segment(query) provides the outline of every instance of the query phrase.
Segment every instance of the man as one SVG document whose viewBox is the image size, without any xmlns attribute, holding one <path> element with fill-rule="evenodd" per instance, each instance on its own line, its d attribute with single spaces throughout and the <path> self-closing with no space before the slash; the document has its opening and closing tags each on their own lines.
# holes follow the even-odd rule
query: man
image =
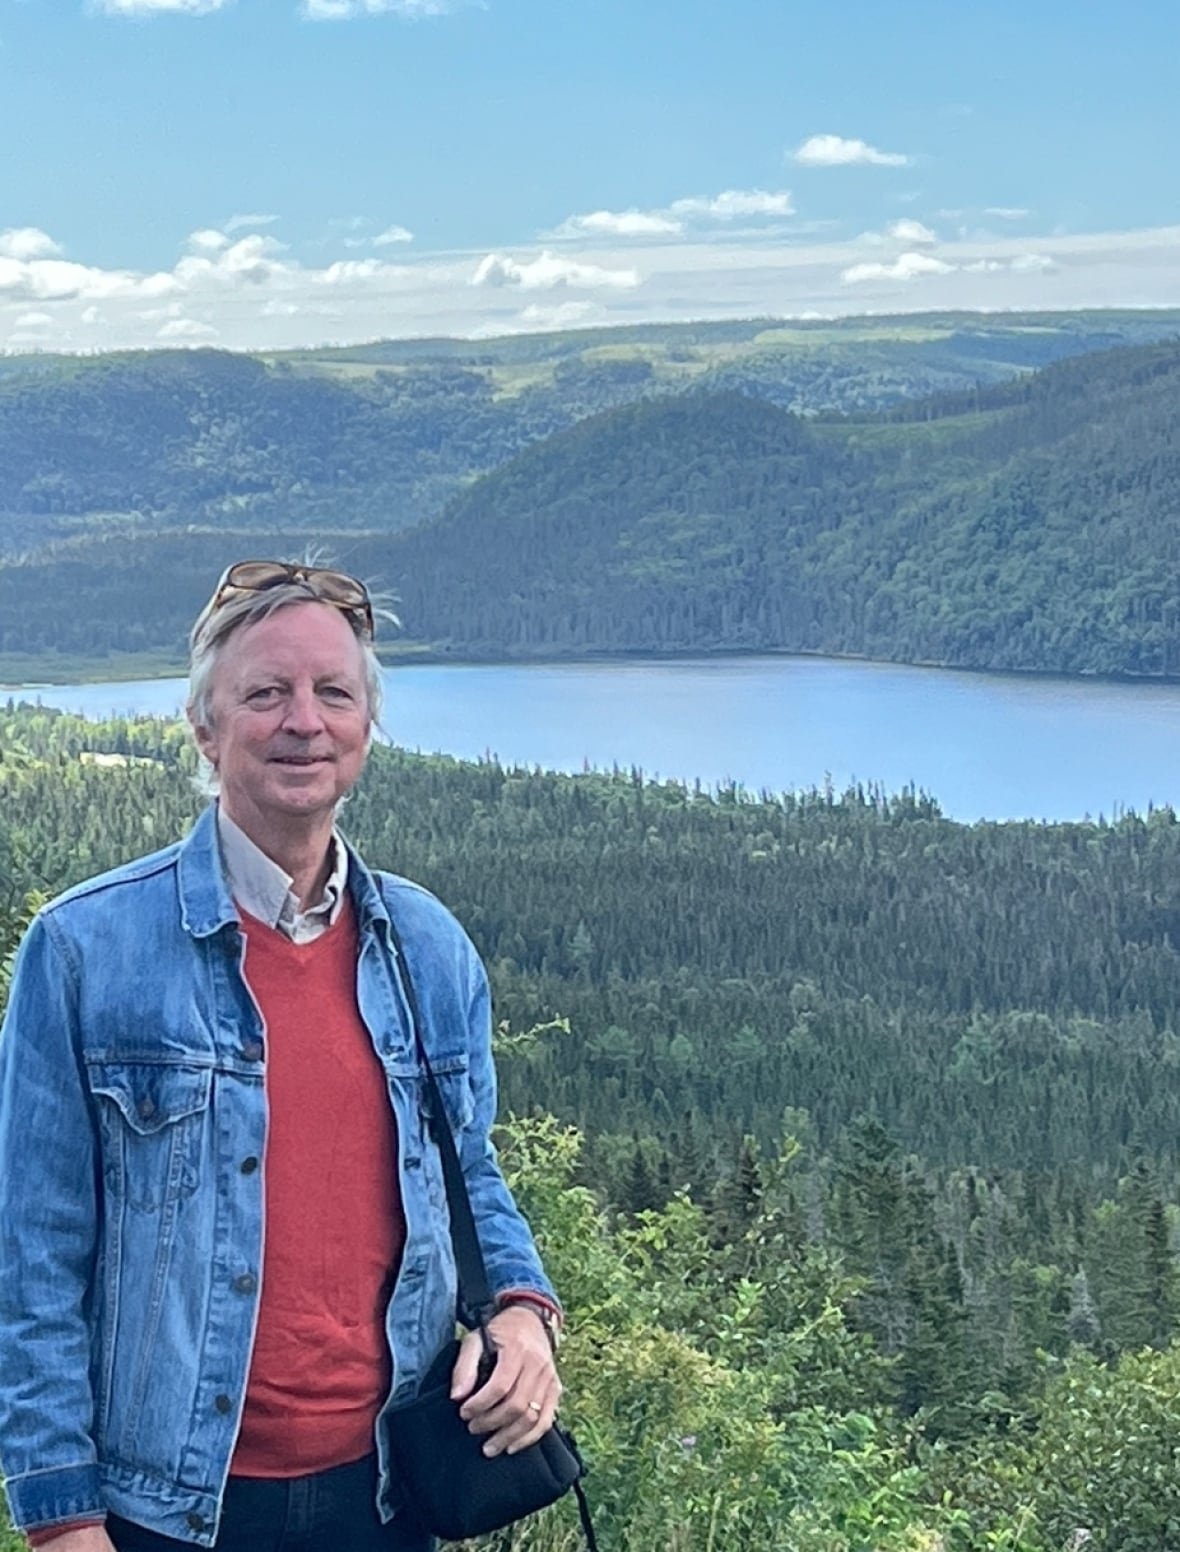
<svg viewBox="0 0 1180 1552">
<path fill-rule="evenodd" d="M 560 1311 L 488 1140 L 495 1106 L 487 980 L 467 936 L 434 897 L 406 881 L 368 870 L 335 829 L 336 807 L 361 775 L 380 696 L 370 600 L 357 580 L 322 568 L 253 561 L 230 567 L 192 630 L 189 720 L 219 793 L 184 842 L 80 885 L 38 913 L 20 950 L 0 1045 L 0 1455 L 14 1521 L 54 1552 L 154 1552 L 188 1542 L 229 1552 L 421 1552 L 432 1544 L 402 1500 L 385 1424 L 454 1332 L 455 1274 L 439 1155 L 431 1139 L 405 984 L 411 975 L 431 1064 L 442 1087 L 498 1305 L 488 1327 L 499 1355 L 489 1382 L 476 1389 L 480 1337 L 467 1336 L 453 1374 L 453 1392 L 488 1455 L 529 1446 L 552 1424 L 560 1388 L 551 1353 Z"/>
</svg>

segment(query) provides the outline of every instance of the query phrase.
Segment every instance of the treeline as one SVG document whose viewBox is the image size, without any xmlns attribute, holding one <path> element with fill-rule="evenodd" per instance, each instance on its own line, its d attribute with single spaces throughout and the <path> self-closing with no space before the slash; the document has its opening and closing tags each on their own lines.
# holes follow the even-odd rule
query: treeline
<svg viewBox="0 0 1180 1552">
<path fill-rule="evenodd" d="M 414 756 L 380 747 L 342 822 L 368 859 L 426 882 L 456 909 L 489 962 L 497 1000 L 503 1109 L 523 1118 L 505 1132 L 506 1155 L 575 1316 L 566 1377 L 590 1449 L 612 1546 L 706 1552 L 720 1535 L 755 1552 L 1061 1551 L 1079 1526 L 1109 1552 L 1160 1552 L 1180 1489 L 1158 1463 L 1180 1440 L 1174 1393 L 1180 1290 L 1176 1256 L 1180 947 L 1180 824 L 1169 809 L 1101 824 L 952 824 L 928 796 L 859 790 L 754 799 L 733 788 L 713 795 L 629 773 L 561 776 Z M 0 709 L 0 959 L 39 896 L 179 835 L 197 812 L 185 729 L 147 718 L 94 725 L 60 712 Z M 557 1552 L 567 1531 L 559 1515 L 512 1545 Z"/>
</svg>

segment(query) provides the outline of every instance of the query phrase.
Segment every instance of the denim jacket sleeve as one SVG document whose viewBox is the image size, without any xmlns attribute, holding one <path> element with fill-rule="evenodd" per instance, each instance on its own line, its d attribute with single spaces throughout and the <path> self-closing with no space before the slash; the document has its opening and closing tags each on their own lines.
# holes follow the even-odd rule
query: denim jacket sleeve
<svg viewBox="0 0 1180 1552">
<path fill-rule="evenodd" d="M 18 955 L 0 1042 L 0 1258 L 0 1458 L 13 1521 L 26 1528 L 101 1516 L 103 1510 L 94 1442 L 88 1307 L 93 1294 L 100 1189 L 96 1177 L 98 1150 L 77 1027 L 78 966 L 58 925 L 44 912 L 30 926 Z"/>
<path fill-rule="evenodd" d="M 497 1113 L 497 1085 L 492 1054 L 492 1023 L 490 993 L 486 972 L 475 950 L 468 944 L 470 971 L 468 1010 L 468 1068 L 474 1107 L 472 1123 L 459 1134 L 459 1151 L 493 1296 L 512 1291 L 535 1291 L 556 1308 L 561 1309 L 553 1289 L 546 1276 L 530 1230 L 503 1177 L 490 1135 Z"/>
</svg>

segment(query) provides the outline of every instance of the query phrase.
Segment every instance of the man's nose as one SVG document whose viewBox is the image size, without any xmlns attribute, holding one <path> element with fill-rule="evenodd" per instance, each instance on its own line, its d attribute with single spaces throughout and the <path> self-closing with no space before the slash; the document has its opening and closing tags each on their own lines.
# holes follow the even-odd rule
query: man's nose
<svg viewBox="0 0 1180 1552">
<path fill-rule="evenodd" d="M 283 725 L 286 730 L 300 736 L 310 736 L 322 729 L 324 725 L 321 705 L 313 687 L 309 686 L 295 686 L 288 700 Z"/>
</svg>

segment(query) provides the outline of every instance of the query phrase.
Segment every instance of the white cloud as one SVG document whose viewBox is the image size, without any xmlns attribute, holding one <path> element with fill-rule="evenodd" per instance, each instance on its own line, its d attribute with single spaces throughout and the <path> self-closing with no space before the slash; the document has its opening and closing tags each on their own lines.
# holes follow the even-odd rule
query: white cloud
<svg viewBox="0 0 1180 1552">
<path fill-rule="evenodd" d="M 941 241 L 934 250 L 882 237 L 876 249 L 793 225 L 791 242 L 750 242 L 730 224 L 648 239 L 600 238 L 556 247 L 458 253 L 357 255 L 335 264 L 303 262 L 257 233 L 202 253 L 187 245 L 169 271 L 101 268 L 50 256 L 24 261 L 0 256 L 0 350 L 104 350 L 204 344 L 261 351 L 430 335 L 475 337 L 595 324 L 959 310 L 1061 310 L 1088 307 L 1171 307 L 1180 293 L 1180 227 L 1083 234 L 1040 234 L 1034 239 L 974 232 L 967 241 Z M 15 322 L 32 311 L 52 317 L 52 325 L 23 330 Z M 845 272 L 870 259 L 880 266 L 844 279 Z M 191 323 L 218 330 L 215 335 L 189 333 Z M 160 340 L 158 331 L 172 323 L 182 326 Z M 477 266 L 484 271 L 480 285 L 471 284 Z"/>
<path fill-rule="evenodd" d="M 910 164 L 911 158 L 905 154 L 882 151 L 860 139 L 850 139 L 831 134 L 820 134 L 809 137 L 792 153 L 792 159 L 799 165 L 821 167 L 852 165 L 903 166 Z"/>
<path fill-rule="evenodd" d="M 315 283 L 328 286 L 334 286 L 369 280 L 382 275 L 390 268 L 381 261 L 374 258 L 362 260 L 348 260 L 335 262 L 313 276 Z"/>
<path fill-rule="evenodd" d="M 280 217 L 276 214 L 256 213 L 233 214 L 224 224 L 224 230 L 228 235 L 237 231 L 272 225 L 279 221 Z"/>
<path fill-rule="evenodd" d="M 35 226 L 0 230 L 0 257 L 21 261 L 57 256 L 61 254 L 62 248 L 47 234 Z"/>
<path fill-rule="evenodd" d="M 600 210 L 567 218 L 550 236 L 565 239 L 584 237 L 600 238 L 615 237 L 632 239 L 682 235 L 689 225 L 716 222 L 727 223 L 739 218 L 785 217 L 793 213 L 792 197 L 787 191 L 731 190 L 712 196 L 692 196 L 673 201 L 669 206 L 648 210 L 633 208 L 621 211 Z"/>
<path fill-rule="evenodd" d="M 854 265 L 842 271 L 841 280 L 848 285 L 882 280 L 910 282 L 925 276 L 940 276 L 958 272 L 971 275 L 1008 273 L 1021 274 L 1047 274 L 1058 268 L 1054 260 L 1046 255 L 1034 253 L 1019 253 L 1013 256 L 986 256 L 954 263 L 926 254 L 912 251 L 903 254 L 893 263 L 870 262 Z"/>
<path fill-rule="evenodd" d="M 983 214 L 1006 221 L 1016 221 L 1024 219 L 1031 215 L 1031 211 L 1025 208 L 1011 207 L 986 207 Z"/>
<path fill-rule="evenodd" d="M 372 247 L 384 247 L 413 242 L 414 233 L 401 224 L 393 224 L 374 234 L 371 230 L 376 224 L 371 218 L 363 215 L 355 215 L 348 217 L 334 217 L 327 222 L 329 236 L 318 240 L 317 246 L 334 246 L 338 244 L 349 250 L 357 250 Z"/>
<path fill-rule="evenodd" d="M 568 218 L 554 235 L 563 237 L 596 236 L 641 237 L 679 234 L 683 229 L 682 222 L 660 211 L 643 211 L 634 208 L 623 211 L 602 210 Z"/>
<path fill-rule="evenodd" d="M 108 15 L 123 16 L 140 16 L 145 17 L 164 13 L 207 14 L 222 9 L 231 0 L 93 0 L 98 9 Z"/>
<path fill-rule="evenodd" d="M 790 193 L 785 191 L 771 192 L 756 190 L 727 190 L 712 198 L 694 197 L 674 201 L 670 208 L 674 214 L 694 218 L 705 218 L 726 221 L 739 217 L 774 216 L 785 216 L 794 212 Z"/>
<path fill-rule="evenodd" d="M 230 240 L 226 233 L 215 229 L 201 229 L 191 233 L 187 239 L 187 245 L 194 251 L 200 253 L 217 253 L 229 246 Z"/>
<path fill-rule="evenodd" d="M 950 274 L 956 266 L 927 254 L 916 252 L 905 252 L 891 263 L 867 262 L 854 265 L 844 270 L 840 278 L 847 284 L 856 284 L 879 279 L 909 281 L 922 276 Z"/>
<path fill-rule="evenodd" d="M 462 0 L 303 0 L 302 13 L 306 19 L 314 21 L 341 21 L 363 16 L 391 14 L 410 20 L 439 16 L 457 9 Z"/>
<path fill-rule="evenodd" d="M 628 289 L 640 286 L 640 275 L 633 269 L 617 270 L 564 258 L 545 250 L 536 259 L 522 263 L 511 257 L 498 254 L 487 254 L 481 261 L 471 279 L 471 285 L 493 287 L 518 286 L 526 290 L 540 290 L 566 286 L 581 289 Z"/>
<path fill-rule="evenodd" d="M 1034 253 L 1024 253 L 1008 259 L 985 258 L 966 263 L 960 267 L 967 273 L 995 273 L 1005 271 L 1021 274 L 1047 274 L 1056 271 L 1058 266 L 1054 260 L 1046 255 Z"/>
<path fill-rule="evenodd" d="M 937 241 L 936 234 L 918 220 L 903 218 L 893 222 L 887 229 L 888 237 L 911 244 L 930 244 Z"/>
<path fill-rule="evenodd" d="M 524 330 L 557 330 L 572 326 L 583 321 L 596 310 L 591 302 L 570 300 L 555 305 L 529 304 L 519 314 L 519 323 Z"/>
<path fill-rule="evenodd" d="M 158 295 L 172 288 L 175 283 L 172 277 L 161 274 L 140 275 L 123 271 L 107 271 L 57 259 L 36 259 L 23 262 L 0 256 L 0 299 L 6 293 L 13 298 L 40 301 L 105 298 L 111 296 Z"/>
<path fill-rule="evenodd" d="M 1054 260 L 1047 255 L 1036 253 L 1027 253 L 1019 255 L 1011 261 L 1010 268 L 1014 271 L 1020 273 L 1047 273 L 1056 270 L 1057 266 Z"/>
<path fill-rule="evenodd" d="M 14 321 L 14 327 L 18 329 L 40 329 L 52 326 L 54 320 L 49 313 L 35 311 L 19 315 Z"/>
<path fill-rule="evenodd" d="M 188 339 L 192 340 L 217 338 L 219 332 L 214 326 L 185 317 L 166 322 L 157 332 L 156 338 L 162 340 Z"/>
<path fill-rule="evenodd" d="M 262 234 L 254 233 L 239 240 L 218 245 L 212 241 L 222 234 L 203 232 L 190 237 L 189 244 L 196 250 L 183 258 L 176 265 L 174 276 L 184 290 L 208 280 L 221 285 L 243 282 L 253 285 L 263 284 L 281 272 L 284 267 L 275 256 L 284 251 L 283 245 Z M 194 245 L 194 237 L 202 240 Z"/>
</svg>

